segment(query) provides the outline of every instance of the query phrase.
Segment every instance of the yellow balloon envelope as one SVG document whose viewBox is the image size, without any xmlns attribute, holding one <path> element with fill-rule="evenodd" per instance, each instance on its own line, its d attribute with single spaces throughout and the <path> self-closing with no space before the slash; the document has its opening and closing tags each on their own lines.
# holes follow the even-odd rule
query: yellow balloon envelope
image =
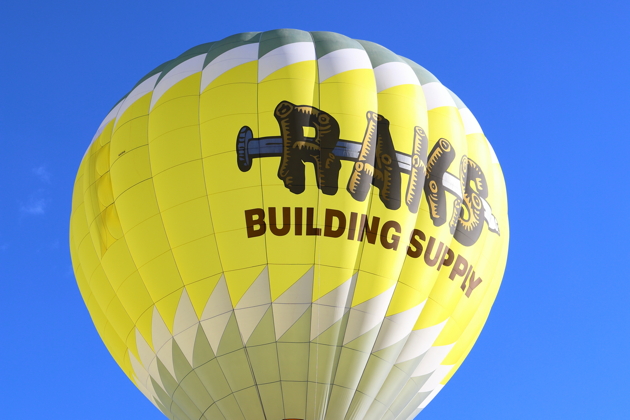
<svg viewBox="0 0 630 420">
<path fill-rule="evenodd" d="M 327 32 L 284 30 L 244 33 L 193 48 L 149 73 L 114 107 L 101 124 L 79 168 L 74 191 L 69 241 L 77 282 L 99 334 L 116 361 L 143 394 L 169 418 L 181 420 L 411 419 L 432 400 L 461 364 L 480 333 L 499 288 L 506 263 L 509 233 L 505 184 L 498 160 L 469 108 L 424 68 L 378 45 Z"/>
</svg>

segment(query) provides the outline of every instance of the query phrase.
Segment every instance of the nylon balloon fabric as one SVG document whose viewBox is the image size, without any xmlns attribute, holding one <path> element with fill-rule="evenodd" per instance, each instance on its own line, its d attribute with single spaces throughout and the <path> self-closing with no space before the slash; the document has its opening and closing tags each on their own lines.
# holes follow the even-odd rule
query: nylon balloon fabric
<svg viewBox="0 0 630 420">
<path fill-rule="evenodd" d="M 104 118 L 80 165 L 75 184 L 70 225 L 70 246 L 77 283 L 97 331 L 115 360 L 144 395 L 171 420 L 412 419 L 440 392 L 466 357 L 482 329 L 498 291 L 506 264 L 509 235 L 506 189 L 499 161 L 471 111 L 427 70 L 377 44 L 333 33 L 284 30 L 239 34 L 193 48 L 147 74 Z"/>
</svg>

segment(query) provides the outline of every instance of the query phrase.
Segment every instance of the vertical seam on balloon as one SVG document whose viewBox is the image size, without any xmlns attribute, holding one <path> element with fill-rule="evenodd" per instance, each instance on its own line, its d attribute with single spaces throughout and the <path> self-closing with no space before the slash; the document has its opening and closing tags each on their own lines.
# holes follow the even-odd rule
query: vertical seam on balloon
<svg viewBox="0 0 630 420">
<path fill-rule="evenodd" d="M 398 395 L 402 392 L 403 388 L 404 390 L 407 383 L 412 379 L 408 379 L 406 383 L 401 388 L 397 394 Z M 401 274 L 403 270 L 405 265 L 405 264 L 408 260 L 408 258 L 406 257 L 401 268 Z M 434 287 L 439 277 L 439 273 L 438 273 L 433 277 L 435 278 L 434 283 Z M 390 411 L 391 405 L 395 402 L 396 396 L 386 411 Z M 421 86 L 421 83 L 420 78 L 418 77 L 416 72 L 414 70 L 414 73 L 418 79 L 419 82 Z M 429 124 L 428 130 L 430 133 L 430 121 L 428 118 L 427 120 L 427 124 Z M 419 319 L 423 312 L 424 308 L 420 312 L 418 316 L 418 320 Z M 425 301 L 429 299 L 431 294 L 429 291 L 429 295 L 428 295 L 426 300 Z M 397 286 L 400 279 L 400 274 L 396 284 Z M 428 117 L 429 113 L 428 115 L 429 110 L 427 109 L 426 111 L 427 115 L 427 119 Z M 409 62 L 404 60 L 404 61 L 409 67 Z M 426 180 L 426 176 L 424 181 L 423 179 L 423 187 L 424 189 L 424 184 Z M 418 213 L 418 217 L 419 217 L 421 209 L 419 209 Z M 392 369 L 396 364 L 395 362 L 393 366 L 392 364 Z M 416 219 L 416 225 L 417 223 L 417 217 Z M 413 326 L 411 332 L 413 332 Z M 426 97 L 425 99 L 425 104 L 426 102 Z M 409 337 L 408 335 L 407 339 L 407 341 Z M 424 192 L 422 195 L 424 196 Z M 404 346 L 403 344 L 403 348 L 404 350 Z M 430 147 L 427 148 L 430 149 Z M 415 224 L 414 227 L 415 229 Z M 451 239 L 452 241 L 452 236 Z M 390 371 L 391 373 L 391 368 Z"/>
<path fill-rule="evenodd" d="M 344 306 L 344 314 L 347 318 L 344 330 L 340 326 L 339 333 L 340 343 L 336 369 L 332 377 L 331 385 L 327 399 L 330 399 L 334 388 L 334 386 L 341 386 L 335 383 L 339 370 L 339 361 L 344 349 L 346 346 L 343 341 L 347 330 L 349 317 L 351 316 L 352 310 L 352 303 L 361 271 L 361 263 L 365 246 L 365 240 L 366 236 L 364 236 L 357 251 L 357 255 L 355 261 L 352 272 L 354 272 L 356 266 L 356 272 L 352 277 L 356 276 L 353 290 L 349 290 L 345 305 L 348 305 L 346 313 Z M 363 50 L 370 60 L 370 64 L 372 68 L 372 74 L 374 78 L 374 93 L 376 97 L 376 109 L 375 111 L 378 115 L 379 106 L 378 91 L 371 58 L 361 43 L 358 43 L 361 49 Z M 368 202 L 366 208 L 366 219 L 370 215 L 373 202 L 374 190 L 373 186 L 370 182 L 369 192 L 366 198 Z M 344 413 L 344 419 L 350 407 L 349 404 L 348 407 Z M 352 299 L 349 303 L 347 299 L 352 295 Z M 362 230 L 356 234 L 362 235 Z M 352 391 L 356 392 L 356 386 Z M 353 287 L 352 282 L 349 287 Z"/>
<path fill-rule="evenodd" d="M 497 258 L 489 261 L 486 266 L 490 268 L 489 272 L 491 272 L 490 281 L 485 288 L 475 311 L 464 327 L 463 325 L 454 318 L 449 319 L 458 324 L 462 330 L 458 338 L 454 341 L 452 349 L 447 354 L 444 358 L 444 361 L 451 353 L 459 343 L 462 337 L 469 329 L 471 325 L 476 321 L 476 315 L 487 318 L 489 314 L 491 305 L 488 308 L 488 312 L 484 308 L 483 311 L 478 310 L 483 306 L 488 298 L 493 302 L 496 297 L 496 293 L 494 293 L 495 287 L 497 293 L 501 283 L 502 276 L 495 276 L 496 269 L 501 267 L 501 263 L 502 258 Z M 463 342 L 467 348 L 452 366 L 452 368 L 445 377 L 458 368 L 472 348 L 478 337 L 485 322 L 484 320 L 479 326 L 473 328 L 478 332 L 474 332 L 475 338 L 468 342 Z M 491 247 L 492 243 L 488 240 L 490 236 L 484 235 L 484 243 L 480 255 L 485 253 L 487 247 Z M 463 299 L 461 297 L 453 312 L 455 313 Z"/>
<path fill-rule="evenodd" d="M 318 249 L 319 243 L 318 236 L 314 236 L 314 243 L 313 268 L 313 274 L 315 274 L 315 263 L 318 267 L 317 272 L 317 280 L 313 275 L 313 289 L 315 286 L 315 281 L 317 281 L 318 290 L 321 290 L 321 253 Z M 319 62 L 317 58 L 317 51 L 315 41 L 313 35 L 309 32 L 307 32 L 311 39 L 315 56 L 315 67 L 316 71 L 315 78 L 315 84 L 317 91 L 317 108 L 321 110 L 321 91 L 319 77 Z M 319 345 L 316 345 L 315 352 L 315 378 L 314 383 L 318 385 L 319 363 Z M 320 195 L 323 191 L 318 188 L 317 195 L 317 201 L 316 205 L 317 211 L 317 220 L 320 215 Z M 308 407 L 308 391 L 309 377 L 308 372 L 306 378 L 305 415 Z M 312 410 L 316 410 L 318 388 L 315 384 L 314 398 L 315 402 Z M 307 358 L 310 366 L 311 346 L 309 341 Z M 322 151 L 320 146 L 319 152 L 320 156 L 319 163 L 322 164 Z M 320 316 L 317 316 L 317 322 L 318 332 L 320 325 Z M 312 318 L 313 314 L 313 310 L 311 309 L 311 325 L 314 321 Z M 313 305 L 312 301 L 313 291 L 311 289 L 311 308 Z M 319 185 L 320 189 L 323 186 Z M 311 338 L 309 332 L 309 339 Z"/>
<path fill-rule="evenodd" d="M 167 243 L 169 247 L 169 251 L 164 251 L 160 256 L 165 254 L 170 251 L 172 257 L 180 279 L 182 286 L 181 288 L 175 290 L 159 299 L 154 301 L 152 307 L 148 309 L 155 308 L 160 316 L 163 317 L 159 310 L 157 310 L 157 302 L 179 291 L 184 288 L 183 280 L 173 253 L 172 248 L 162 217 L 162 213 L 156 191 L 153 176 L 153 170 L 151 166 L 150 141 L 150 132 L 149 134 L 151 115 L 151 109 L 149 103 L 147 115 L 147 151 L 148 155 L 150 176 L 153 186 L 153 192 L 156 202 L 158 213 L 157 215 L 151 217 L 159 216 Z M 170 396 L 171 402 L 169 409 L 172 414 L 172 408 L 174 403 L 181 411 L 185 412 L 174 400 L 174 394 L 177 387 Z M 157 349 L 155 343 L 153 343 L 155 355 L 154 360 L 159 361 L 158 354 L 159 349 Z M 171 339 L 167 341 L 164 345 L 172 344 L 174 337 L 171 332 Z M 146 288 L 146 284 L 145 280 L 139 271 L 138 272 Z M 151 97 L 157 84 L 157 81 L 151 91 Z M 152 326 L 151 328 L 152 335 L 154 332 Z M 165 389 L 167 396 L 169 392 Z M 151 337 L 152 343 L 153 341 L 153 337 Z M 173 379 L 177 381 L 177 377 Z M 146 222 L 147 219 L 143 220 Z M 158 370 L 158 375 L 160 375 Z"/>
<path fill-rule="evenodd" d="M 330 347 L 333 352 L 333 359 L 331 365 L 331 369 L 335 367 L 338 368 L 343 346 L 342 338 L 346 331 L 342 327 L 349 311 L 349 306 L 348 298 L 354 294 L 353 285 L 356 285 L 354 267 L 350 270 L 352 275 L 342 283 L 330 291 L 318 298 L 318 300 L 338 288 L 345 283 L 349 282 L 347 294 L 343 298 L 342 316 L 332 324 L 339 322 L 339 329 L 336 335 L 337 343 L 341 342 L 341 345 L 338 344 L 330 345 L 319 343 L 316 344 L 316 362 L 319 367 L 319 357 L 318 357 L 320 346 Z M 336 369 L 335 372 L 331 372 L 330 378 L 325 385 L 328 388 L 323 392 L 327 395 L 324 404 L 325 410 L 323 413 L 325 417 L 330 406 L 329 401 L 335 385 L 334 382 Z M 319 290 L 321 294 L 321 255 L 318 251 L 318 258 L 319 274 L 318 278 L 320 287 Z M 323 333 L 320 329 L 320 317 L 318 317 L 317 324 L 318 337 Z M 321 92 L 321 83 L 318 79 L 319 98 L 320 104 L 322 99 Z M 318 193 L 318 216 L 319 214 L 319 199 L 321 196 L 321 189 Z M 314 383 L 319 384 L 317 380 L 318 368 L 316 368 L 316 377 Z M 317 60 L 318 70 L 318 77 L 319 79 L 319 60 Z M 344 267 L 332 267 L 342 269 Z M 321 311 L 317 312 L 321 317 Z M 320 151 L 320 162 L 321 160 L 321 149 Z M 325 216 L 324 218 L 324 229 L 325 227 Z M 332 327 L 331 324 L 328 328 Z"/>
<path fill-rule="evenodd" d="M 93 272 L 91 273 L 90 278 L 86 278 L 86 285 L 90 288 L 90 292 L 93 294 L 92 288 L 90 287 L 89 280 L 97 271 L 99 267 L 103 270 L 103 273 L 114 294 L 104 309 L 98 302 L 99 301 L 95 299 L 96 304 L 98 305 L 104 316 L 106 322 L 103 328 L 105 330 L 109 324 L 111 325 L 113 330 L 126 347 L 126 350 L 129 351 L 129 349 L 127 341 L 130 335 L 134 330 L 136 326 L 136 321 L 133 321 L 131 317 L 124 306 L 118 297 L 117 293 L 118 289 L 114 289 L 112 284 L 103 267 L 102 256 L 99 256 L 94 245 L 91 239 L 92 246 L 97 257 L 99 261 L 99 264 Z M 129 332 L 124 338 L 120 336 L 107 316 L 107 311 L 115 298 L 118 298 L 124 311 L 127 316 L 132 322 L 133 326 Z M 87 224 L 88 228 L 88 234 L 86 237 L 89 235 L 92 240 L 90 230 L 92 224 L 96 221 L 96 216 L 91 223 Z M 115 127 L 115 122 L 119 115 L 121 107 L 117 112 L 115 117 L 113 119 L 113 123 Z M 138 270 L 137 265 L 133 259 L 130 252 L 129 253 L 130 257 L 134 264 L 136 271 Z M 85 204 L 85 191 L 83 194 L 84 210 L 88 210 Z M 111 142 L 114 132 L 112 126 L 112 132 L 110 135 L 109 143 L 111 144 Z M 100 138 L 100 134 L 90 145 L 90 147 L 96 141 Z M 110 172 L 111 168 L 111 164 L 110 164 L 107 172 Z M 115 198 L 111 204 L 115 206 Z M 95 184 L 96 180 L 95 182 L 89 185 L 88 188 Z M 123 364 L 121 364 L 121 368 L 125 371 Z M 92 155 L 91 153 L 88 157 L 89 160 Z M 105 210 L 98 214 L 101 215 Z M 86 176 L 86 180 L 90 179 Z M 86 215 L 86 222 L 87 220 L 87 213 Z M 92 165 L 90 162 L 90 168 Z M 129 250 L 127 244 L 127 250 Z M 133 275 L 134 272 L 129 276 Z M 123 281 L 121 285 L 125 282 Z M 109 162 L 109 156 L 108 159 Z"/>
<path fill-rule="evenodd" d="M 256 376 L 251 361 L 246 343 L 241 334 L 241 339 L 243 343 L 243 349 L 245 357 L 247 361 L 250 373 L 258 399 L 263 416 L 266 418 L 264 407 L 256 379 Z M 258 128 L 259 130 L 258 111 L 258 77 L 259 67 L 257 58 L 256 63 L 257 63 L 256 76 L 256 104 L 257 110 L 256 115 Z M 266 260 L 265 268 L 263 268 L 263 273 L 266 268 L 270 287 L 269 263 L 267 251 L 266 235 L 265 236 L 265 246 Z M 261 181 L 261 202 L 264 209 L 264 198 L 262 185 Z M 272 310 L 272 324 L 273 322 L 273 309 L 270 301 L 268 310 Z M 260 49 L 260 42 L 262 38 L 262 33 L 259 35 L 258 46 Z M 237 320 L 237 325 L 240 335 L 240 327 Z M 262 320 L 262 317 L 259 321 L 259 324 Z M 252 283 L 249 287 L 250 287 L 254 284 Z M 276 348 L 276 354 L 277 352 L 277 346 Z"/>
<path fill-rule="evenodd" d="M 451 321 L 456 322 L 452 318 L 453 313 L 456 311 L 459 304 L 463 298 L 462 294 L 459 294 L 457 298 L 457 302 L 454 306 L 452 311 L 448 315 L 447 319 L 444 321 L 447 323 Z M 461 124 L 461 130 L 463 134 L 463 138 L 464 142 L 463 142 L 466 146 L 466 151 L 460 156 L 468 155 L 468 142 L 467 135 L 464 128 L 463 123 L 459 123 Z M 435 281 L 431 290 L 429 293 L 428 299 L 430 299 L 434 289 L 437 287 L 439 279 L 445 276 L 438 272 L 435 278 Z M 419 406 L 413 407 L 412 406 L 413 397 L 412 400 L 408 402 L 407 406 L 403 409 L 402 413 L 406 413 L 410 409 L 409 413 L 413 413 Z M 445 243 L 445 246 L 449 246 L 449 250 L 454 241 L 454 234 L 452 234 L 449 239 L 450 239 L 448 244 Z M 440 332 L 433 342 L 430 348 L 434 347 L 435 342 L 438 340 L 442 332 Z M 456 106 L 452 107 L 457 111 L 457 116 L 460 116 L 459 111 Z M 428 395 L 420 401 L 420 405 L 428 396 Z M 438 369 L 436 368 L 429 374 L 431 375 Z M 420 360 L 420 364 L 425 357 L 424 356 Z M 487 240 L 484 238 L 484 247 Z M 457 119 L 461 122 L 461 116 Z M 438 303 L 438 304 L 444 308 L 444 305 Z M 416 392 L 419 393 L 421 386 Z M 456 340 L 453 344 L 457 342 Z M 454 121 L 450 122 L 453 123 Z M 448 119 L 451 120 L 451 118 Z M 461 212 L 461 206 L 460 209 Z M 445 326 L 446 329 L 446 323 Z M 449 352 L 450 354 L 450 349 Z M 441 361 L 440 364 L 441 366 Z"/>
<path fill-rule="evenodd" d="M 133 275 L 137 272 L 142 284 L 142 285 L 149 296 L 151 296 L 149 291 L 144 280 L 140 274 L 138 265 L 134 258 L 128 243 L 126 239 L 126 233 L 123 233 L 131 261 L 133 262 L 135 269 L 121 284 L 121 286 Z M 153 301 L 151 306 L 142 311 L 137 320 L 133 321 L 135 327 L 129 332 L 125 338 L 125 345 L 129 337 L 134 331 L 135 328 L 137 328 L 137 322 L 147 311 L 151 310 L 155 303 Z M 120 194 L 114 200 L 114 205 L 122 194 L 137 185 L 148 180 L 146 179 L 135 184 L 131 186 Z M 113 117 L 114 124 L 118 119 L 121 107 L 114 118 Z M 115 161 L 110 164 L 110 172 L 113 165 L 120 159 L 116 159 Z M 149 109 L 147 109 L 147 125 L 148 123 L 148 119 Z M 141 116 L 124 123 L 126 124 L 135 119 L 143 117 Z M 112 138 L 114 133 L 114 127 L 112 127 Z M 137 148 L 131 149 L 134 150 L 144 146 L 138 146 Z M 147 147 L 148 145 L 148 131 L 147 133 Z M 153 341 L 150 336 L 151 342 Z M 116 291 L 121 288 L 119 287 Z M 148 369 L 148 366 L 145 368 Z"/>
<path fill-rule="evenodd" d="M 405 262 L 408 257 L 406 256 L 400 266 L 400 269 L 398 273 L 390 301 L 388 302 L 387 307 L 384 318 L 379 327 L 379 330 L 377 334 L 368 358 L 368 362 L 366 364 L 364 368 L 364 374 L 367 366 L 374 356 L 374 348 L 377 342 L 382 330 L 384 323 L 387 318 L 387 314 L 391 305 L 393 298 L 400 283 L 400 277 L 402 273 L 404 266 Z M 369 411 L 372 406 L 373 402 L 377 400 L 376 397 L 382 388 L 382 386 L 387 380 L 392 370 L 395 365 L 395 359 L 390 368 L 390 372 L 381 383 L 381 387 L 374 398 L 367 396 L 373 399 L 368 410 Z M 413 229 L 416 226 L 421 213 L 419 208 L 413 223 Z M 361 384 L 363 380 L 363 373 L 357 385 L 357 390 Z M 423 184 L 420 190 L 423 191 L 425 178 L 422 181 Z M 403 60 L 402 62 L 406 65 L 411 69 L 411 67 Z M 408 335 L 402 339 L 407 340 L 410 334 L 406 334 Z M 413 72 L 413 73 L 417 80 L 417 75 Z M 418 84 L 420 87 L 420 82 L 418 79 Z M 408 310 L 414 309 L 412 308 L 406 309 Z M 424 111 L 427 112 L 425 107 Z M 421 312 L 418 315 L 419 318 Z M 418 305 L 422 304 L 420 302 Z M 420 198 L 422 199 L 422 195 Z M 393 345 L 397 343 L 393 343 Z"/>
<path fill-rule="evenodd" d="M 257 132 L 260 136 L 260 113 L 259 109 L 260 101 L 260 82 L 259 78 L 260 66 L 260 50 L 265 32 L 259 32 L 258 49 L 256 55 L 256 114 Z M 275 323 L 273 307 L 273 299 L 271 298 L 270 307 L 272 314 L 271 318 L 274 330 L 274 337 L 276 339 L 274 343 L 276 358 L 278 369 L 278 374 L 283 413 L 286 414 L 284 408 L 284 396 L 283 391 L 278 347 L 277 338 L 275 336 Z M 271 278 L 268 247 L 267 234 L 264 235 L 265 251 L 265 256 L 267 271 L 269 282 L 269 292 L 271 297 Z M 265 202 L 262 160 L 259 164 L 259 176 L 260 184 L 261 204 L 264 212 Z M 245 352 L 252 374 L 263 413 L 266 420 L 266 415 L 256 380 L 250 361 L 249 354 L 246 349 Z M 246 347 L 244 342 L 244 348 Z"/>
<path fill-rule="evenodd" d="M 198 121 L 199 143 L 203 176 L 204 187 L 206 191 L 206 196 L 208 207 L 208 212 L 213 233 L 215 246 L 216 247 L 221 271 L 221 275 L 225 278 L 225 272 L 217 239 L 216 234 L 217 233 L 214 227 L 214 221 L 212 216 L 212 212 L 210 204 L 210 198 L 207 187 L 203 148 L 203 137 L 201 127 L 201 97 L 202 93 L 201 88 L 204 67 L 202 66 L 199 89 L 198 104 Z M 228 395 L 233 395 L 233 391 L 230 386 L 224 371 L 219 361 L 216 353 L 213 360 L 217 359 L 217 365 L 230 389 L 232 393 Z M 206 56 L 213 48 L 218 42 L 210 45 L 207 53 L 206 51 Z M 217 403 L 217 407 L 221 413 L 225 418 L 225 415 Z M 200 418 L 204 416 L 207 411 L 211 406 L 202 412 L 202 416 Z M 207 390 L 210 395 L 215 400 L 209 390 Z M 232 317 L 234 314 L 234 310 L 232 307 Z M 209 297 L 214 293 L 214 288 Z M 201 325 L 201 320 L 198 324 Z M 229 295 L 229 289 L 228 291 L 228 297 Z"/>
<path fill-rule="evenodd" d="M 418 406 L 412 408 L 413 397 L 407 404 L 403 410 L 399 412 L 399 416 L 402 413 L 411 413 L 418 408 L 420 407 Z M 461 303 L 462 298 L 461 293 L 458 298 L 458 302 L 454 307 L 445 321 L 447 322 L 450 321 L 456 322 L 451 317 L 452 315 L 456 310 L 459 304 L 460 301 Z M 442 274 L 438 272 L 435 276 L 435 280 L 432 288 L 428 295 L 427 299 L 431 299 L 431 296 L 433 291 L 437 285 L 438 282 L 442 276 L 439 275 Z M 463 154 L 467 156 L 468 150 L 468 143 L 467 134 L 465 133 L 465 129 L 462 122 L 461 128 L 464 135 L 463 134 L 464 142 L 466 145 L 466 153 Z M 448 244 L 445 243 L 445 246 L 449 246 L 453 243 L 454 237 L 455 236 L 450 236 L 450 240 Z M 403 387 L 404 388 L 411 380 L 412 382 L 412 376 L 411 375 L 407 382 Z M 420 364 L 425 356 L 421 355 L 417 357 L 422 357 L 420 360 Z M 442 333 L 435 338 L 436 339 L 432 342 L 435 343 L 441 334 Z M 419 390 L 422 387 L 418 387 L 418 390 L 416 391 L 416 395 L 418 394 Z M 454 107 L 457 111 L 457 115 L 459 115 L 459 110 L 455 107 Z M 484 239 L 484 246 L 485 248 L 486 239 Z M 423 311 L 420 312 L 419 317 L 421 316 Z M 443 305 L 438 303 L 440 306 L 444 307 Z M 432 344 L 430 348 L 434 346 Z M 459 119 L 461 120 L 461 116 Z M 462 329 L 463 333 L 464 329 Z M 457 341 L 456 339 L 455 344 Z"/>
<path fill-rule="evenodd" d="M 219 249 L 219 245 L 216 239 L 216 232 L 214 229 L 214 222 L 212 218 L 212 213 L 210 205 L 210 198 L 208 194 L 207 188 L 207 184 L 205 178 L 205 169 L 204 172 L 204 184 L 206 187 L 206 196 L 208 200 L 208 205 L 212 223 L 213 229 L 215 236 L 215 242 L 219 255 L 219 259 L 221 266 L 222 273 L 225 273 L 222 262 L 221 257 L 221 253 Z M 200 143 L 200 148 L 202 156 L 202 166 L 203 164 L 203 145 L 200 125 L 201 123 L 201 108 L 199 105 L 198 113 L 200 136 L 199 135 Z M 245 344 L 242 340 L 242 335 L 241 337 L 242 347 L 247 358 L 249 364 L 249 359 L 247 353 Z M 252 377 L 254 384 L 256 384 L 254 375 L 250 365 L 250 373 Z M 226 379 L 226 382 L 229 384 L 220 363 L 218 363 L 220 369 Z M 237 401 L 237 405 L 242 414 L 244 415 L 240 406 Z M 199 102 L 201 98 L 201 83 L 200 85 Z M 230 390 L 233 392 L 229 395 L 234 395 L 234 391 L 230 385 Z M 259 397 L 260 404 L 262 410 L 262 402 Z M 235 314 L 233 308 L 231 313 Z M 238 329 L 238 321 L 236 324 Z M 218 356 L 215 355 L 217 359 L 218 362 Z M 229 288 L 228 290 L 228 297 L 229 295 Z M 211 47 L 209 50 L 213 49 Z M 240 327 L 239 332 L 240 334 Z"/>
</svg>

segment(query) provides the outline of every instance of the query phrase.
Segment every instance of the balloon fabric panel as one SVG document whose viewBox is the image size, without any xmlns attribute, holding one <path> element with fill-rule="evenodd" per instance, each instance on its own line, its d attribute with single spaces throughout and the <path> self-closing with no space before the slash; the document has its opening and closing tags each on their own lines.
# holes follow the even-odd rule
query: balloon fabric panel
<svg viewBox="0 0 630 420">
<path fill-rule="evenodd" d="M 479 335 L 499 289 L 507 257 L 509 231 L 505 183 L 498 160 L 473 114 L 461 100 L 421 66 L 376 44 L 332 33 L 285 30 L 239 34 L 191 49 L 147 74 L 106 116 L 80 164 L 75 184 L 70 225 L 70 246 L 77 283 L 95 325 L 109 352 L 142 393 L 170 419 L 412 419 L 438 394 L 464 360 Z"/>
</svg>

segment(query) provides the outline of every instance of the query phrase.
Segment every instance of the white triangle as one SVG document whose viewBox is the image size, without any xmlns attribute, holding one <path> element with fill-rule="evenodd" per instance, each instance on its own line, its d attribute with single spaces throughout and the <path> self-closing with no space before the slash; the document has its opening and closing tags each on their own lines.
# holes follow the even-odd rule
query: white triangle
<svg viewBox="0 0 630 420">
<path fill-rule="evenodd" d="M 450 344 L 443 346 L 434 346 L 430 348 L 422 358 L 419 364 L 411 375 L 412 377 L 423 376 L 433 372 L 438 368 L 451 350 L 455 344 Z"/>
<path fill-rule="evenodd" d="M 168 341 L 172 339 L 172 334 L 168 329 L 156 307 L 153 308 L 152 325 L 152 337 L 153 347 L 156 353 L 159 354 L 160 350 Z"/>
<path fill-rule="evenodd" d="M 246 343 L 256 327 L 269 308 L 270 304 L 263 305 L 241 309 L 235 309 L 234 311 L 243 343 Z"/>
<path fill-rule="evenodd" d="M 354 291 L 357 276 L 355 273 L 351 278 L 316 301 L 312 304 L 311 335 L 311 340 L 313 340 L 329 328 L 336 322 L 340 320 L 349 309 Z"/>
<path fill-rule="evenodd" d="M 268 268 L 266 266 L 241 298 L 235 307 L 236 310 L 272 303 L 271 302 L 269 281 Z"/>
<path fill-rule="evenodd" d="M 197 324 L 195 324 L 186 330 L 181 332 L 174 337 L 176 341 L 182 352 L 192 367 L 193 365 L 193 358 L 194 348 L 197 332 Z"/>
<path fill-rule="evenodd" d="M 210 296 L 202 314 L 201 320 L 205 320 L 229 312 L 233 309 L 226 284 L 225 277 L 222 275 Z"/>
<path fill-rule="evenodd" d="M 353 275 L 350 279 L 346 281 L 331 291 L 314 302 L 314 304 L 339 307 L 349 307 L 351 303 L 355 287 L 358 273 Z"/>
<path fill-rule="evenodd" d="M 149 380 L 147 384 L 147 388 L 148 392 L 153 396 L 152 400 L 150 397 L 150 400 L 159 410 L 158 401 L 160 401 L 159 397 L 153 385 L 152 381 Z M 160 382 L 160 387 L 161 385 L 163 389 L 164 388 L 161 383 Z"/>
<path fill-rule="evenodd" d="M 137 328 L 135 329 L 136 337 L 136 344 L 140 358 L 140 360 L 146 371 L 151 363 L 155 357 L 155 354 L 151 348 Z"/>
<path fill-rule="evenodd" d="M 310 307 L 312 299 L 312 295 L 314 268 L 311 268 L 295 283 L 273 302 L 273 308 L 274 324 L 276 339 L 279 339 L 306 311 Z"/>
<path fill-rule="evenodd" d="M 166 392 L 165 388 L 162 382 L 157 365 L 157 357 L 152 360 L 152 361 L 147 369 L 151 378 Z"/>
<path fill-rule="evenodd" d="M 179 381 L 174 372 L 173 353 L 172 347 L 173 345 L 173 340 L 171 337 L 168 342 L 163 345 L 157 353 L 158 358 L 169 372 L 176 381 Z"/>
<path fill-rule="evenodd" d="M 201 321 L 201 324 L 204 330 L 206 336 L 211 347 L 215 354 L 217 353 L 219 344 L 228 322 L 233 312 L 231 311 L 215 316 L 212 318 Z"/>
<path fill-rule="evenodd" d="M 199 322 L 190 299 L 186 290 L 184 289 L 181 296 L 176 312 L 174 320 L 173 329 L 173 335 L 176 335 L 196 324 Z"/>
<path fill-rule="evenodd" d="M 289 303 L 302 303 L 311 304 L 312 300 L 313 281 L 314 273 L 314 269 L 312 266 L 303 276 L 274 301 L 274 303 L 280 303 L 284 304 Z"/>
<path fill-rule="evenodd" d="M 183 62 L 172 69 L 155 85 L 151 101 L 150 109 L 153 109 L 159 98 L 178 82 L 191 75 L 202 71 L 204 60 L 207 54 L 202 54 L 191 58 Z"/>
<path fill-rule="evenodd" d="M 146 387 L 146 383 L 149 377 L 149 375 L 145 368 L 142 365 L 136 358 L 130 350 L 128 350 L 128 354 L 133 371 L 136 378 L 136 384 L 142 384 L 143 388 Z"/>
<path fill-rule="evenodd" d="M 439 365 L 428 379 L 423 385 L 419 392 L 426 392 L 435 390 L 439 386 L 441 381 L 445 378 L 452 369 L 454 365 Z"/>
<path fill-rule="evenodd" d="M 427 352 L 441 332 L 446 324 L 447 320 L 446 320 L 441 323 L 427 328 L 412 331 L 399 356 L 396 363 L 402 363 L 417 357 Z"/>
<path fill-rule="evenodd" d="M 273 302 L 273 311 L 275 334 L 277 340 L 290 328 L 294 325 L 297 321 L 308 309 L 312 305 L 309 303 L 284 304 Z"/>
<path fill-rule="evenodd" d="M 383 324 L 373 348 L 372 352 L 376 352 L 392 345 L 407 337 L 411 332 L 427 300 L 414 307 L 400 313 L 389 316 L 384 319 Z"/>
<path fill-rule="evenodd" d="M 176 341 L 189 363 L 192 365 L 192 360 L 196 335 L 198 320 L 191 302 L 186 290 L 184 290 L 181 297 L 175 316 L 174 325 L 174 337 Z"/>
<path fill-rule="evenodd" d="M 390 302 L 395 286 L 393 286 L 380 294 L 350 309 L 350 312 L 343 343 L 344 345 L 350 342 L 369 331 L 373 328 L 380 324 L 383 320 Z"/>
</svg>

